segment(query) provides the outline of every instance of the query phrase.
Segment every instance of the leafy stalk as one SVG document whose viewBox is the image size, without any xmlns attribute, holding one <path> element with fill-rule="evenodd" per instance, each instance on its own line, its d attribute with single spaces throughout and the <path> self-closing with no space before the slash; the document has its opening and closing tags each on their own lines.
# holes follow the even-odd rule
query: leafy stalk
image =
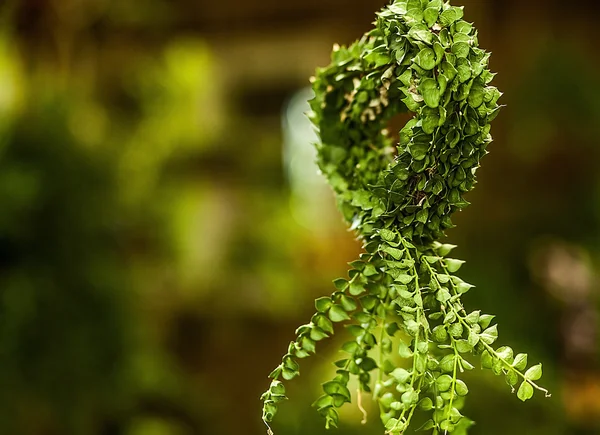
<svg viewBox="0 0 600 435">
<path fill-rule="evenodd" d="M 541 364 L 527 368 L 527 354 L 516 354 L 509 346 L 493 347 L 498 337 L 497 325 L 490 325 L 494 316 L 475 311 L 467 314 L 461 297 L 473 287 L 455 275 L 464 262 L 448 256 L 455 245 L 439 243 L 445 230 L 452 227 L 451 214 L 469 205 L 462 196 L 474 187 L 476 170 L 491 141 L 490 124 L 498 113 L 500 92 L 489 84 L 494 76 L 488 69 L 489 54 L 477 47 L 477 33 L 472 24 L 463 20 L 463 9 L 438 0 L 397 0 L 378 14 L 375 28 L 349 47 L 334 47 L 331 65 L 316 72 L 310 118 L 319 131 L 318 164 L 336 194 L 342 214 L 363 241 L 365 251 L 351 266 L 347 277 L 334 280 L 335 293 L 315 300 L 316 312 L 308 323 L 299 328 L 280 364 L 270 375 L 271 385 L 263 395 L 263 418 L 268 429 L 280 402 L 286 399 L 284 382 L 299 376 L 298 360 L 315 354 L 317 343 L 333 334 L 335 323 L 344 323 L 352 338 L 341 346 L 345 356 L 336 362 L 336 376 L 323 384 L 323 395 L 313 403 L 329 428 L 338 426 L 338 409 L 352 400 L 348 384 L 351 377 L 359 379 L 358 397 L 373 390 L 387 434 L 403 434 L 418 411 L 430 416 L 422 428 L 435 434 L 465 434 L 472 422 L 459 412 L 469 389 L 459 375 L 475 366 L 468 360 L 478 356 L 481 366 L 503 376 L 521 401 L 531 398 L 535 389 L 549 396 L 548 391 L 535 383 L 542 375 Z M 395 144 L 385 128 L 395 114 L 408 111 L 416 115 L 399 131 L 399 142 Z"/>
</svg>

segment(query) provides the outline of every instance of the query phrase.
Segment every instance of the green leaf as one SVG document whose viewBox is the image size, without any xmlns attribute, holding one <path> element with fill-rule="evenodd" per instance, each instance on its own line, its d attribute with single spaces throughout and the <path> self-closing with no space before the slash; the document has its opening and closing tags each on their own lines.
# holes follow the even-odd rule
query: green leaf
<svg viewBox="0 0 600 435">
<path fill-rule="evenodd" d="M 295 357 L 300 358 L 306 358 L 310 356 L 310 353 L 306 350 L 302 348 L 298 343 L 296 346 L 291 352 Z"/>
<path fill-rule="evenodd" d="M 411 282 L 414 278 L 414 276 L 406 274 L 400 274 L 395 277 L 395 281 L 401 282 L 403 284 L 407 284 Z"/>
<path fill-rule="evenodd" d="M 283 365 L 284 369 L 286 369 L 297 372 L 299 370 L 299 366 L 297 362 L 289 355 L 286 355 L 283 360 Z"/>
<path fill-rule="evenodd" d="M 376 305 L 377 307 L 378 302 L 378 298 L 374 296 L 369 295 L 365 295 L 360 298 L 360 302 L 364 309 L 371 310 L 374 309 Z"/>
<path fill-rule="evenodd" d="M 357 309 L 357 305 L 356 301 L 352 298 L 345 295 L 340 296 L 340 302 L 344 310 L 344 311 L 349 312 L 353 311 Z"/>
<path fill-rule="evenodd" d="M 378 47 L 368 52 L 364 57 L 365 61 L 372 64 L 376 68 L 389 64 L 391 60 L 389 53 L 385 49 L 385 47 Z"/>
<path fill-rule="evenodd" d="M 298 335 L 302 335 L 310 331 L 310 328 L 313 327 L 309 324 L 305 325 L 302 325 L 296 329 L 296 334 Z"/>
<path fill-rule="evenodd" d="M 469 23 L 465 21 L 461 20 L 462 21 L 457 22 L 455 26 L 455 31 L 458 33 L 469 34 L 473 28 L 472 24 Z"/>
<path fill-rule="evenodd" d="M 405 405 L 403 403 L 398 401 L 395 401 L 390 404 L 390 408 L 397 411 L 403 409 Z"/>
<path fill-rule="evenodd" d="M 434 248 L 439 255 L 443 257 L 444 257 L 450 253 L 455 247 L 456 249 L 456 245 L 448 244 L 439 244 Z"/>
<path fill-rule="evenodd" d="M 269 403 L 265 402 L 263 406 L 263 419 L 268 422 L 272 421 L 273 418 L 277 411 L 277 406 L 273 403 Z"/>
<path fill-rule="evenodd" d="M 424 132 L 428 134 L 434 133 L 435 129 L 439 127 L 441 118 L 439 112 L 439 110 L 430 108 L 431 107 L 425 107 L 422 111 L 422 127 Z M 429 147 L 426 148 L 429 149 Z"/>
<path fill-rule="evenodd" d="M 396 285 L 398 286 L 393 286 L 397 291 L 400 297 L 406 299 L 412 299 L 414 295 L 414 293 L 408 290 L 406 286 L 404 285 Z"/>
<path fill-rule="evenodd" d="M 471 312 L 465 319 L 466 321 L 469 325 L 474 325 L 478 323 L 480 316 L 480 312 L 479 310 Z"/>
<path fill-rule="evenodd" d="M 424 159 L 427 155 L 429 148 L 429 144 L 423 143 L 412 143 L 409 147 L 409 151 L 414 159 L 418 161 L 420 161 Z"/>
<path fill-rule="evenodd" d="M 469 332 L 468 339 L 468 343 L 473 347 L 475 347 L 478 343 L 480 339 L 479 335 L 472 330 Z"/>
<path fill-rule="evenodd" d="M 315 306 L 317 311 L 323 313 L 325 312 L 331 307 L 332 303 L 331 299 L 328 297 L 322 297 L 315 300 Z"/>
<path fill-rule="evenodd" d="M 510 364 L 512 364 L 514 358 L 513 357 L 513 349 L 507 346 L 502 346 L 496 350 L 497 356 Z"/>
<path fill-rule="evenodd" d="M 336 395 L 340 395 L 347 399 L 347 401 L 350 401 L 351 395 L 347 387 L 339 382 L 333 381 L 329 381 L 322 385 L 323 390 L 326 394 L 331 396 Z"/>
<path fill-rule="evenodd" d="M 422 98 L 418 101 L 415 100 L 414 95 L 415 94 L 411 94 L 400 100 L 406 105 L 406 106 L 408 110 L 412 112 L 416 112 L 419 108 L 421 105 Z"/>
<path fill-rule="evenodd" d="M 429 29 L 426 24 L 417 24 L 411 28 L 407 34 L 407 38 L 417 41 L 421 41 L 427 44 L 431 45 L 433 41 L 434 36 Z"/>
<path fill-rule="evenodd" d="M 435 67 L 436 63 L 436 58 L 434 50 L 430 48 L 423 48 L 417 55 L 413 60 L 418 66 L 425 70 L 431 70 Z"/>
<path fill-rule="evenodd" d="M 369 210 L 373 207 L 372 203 L 372 199 L 373 195 L 372 193 L 366 190 L 357 190 L 352 192 L 352 204 L 356 206 L 360 207 L 365 210 Z"/>
<path fill-rule="evenodd" d="M 440 257 L 434 256 L 423 256 L 422 258 L 426 260 L 429 264 L 434 264 L 440 260 Z"/>
<path fill-rule="evenodd" d="M 427 431 L 431 429 L 435 428 L 436 425 L 434 421 L 435 420 L 429 419 L 423 425 L 416 430 L 419 431 Z"/>
<path fill-rule="evenodd" d="M 450 276 L 446 274 L 438 274 L 437 277 L 439 282 L 443 284 L 447 283 L 451 280 L 451 276 Z"/>
<path fill-rule="evenodd" d="M 442 61 L 444 57 L 445 53 L 445 51 L 442 45 L 438 42 L 434 42 L 434 43 L 433 47 L 436 59 L 436 65 L 439 65 Z M 441 74 L 439 78 L 443 77 L 447 81 L 446 77 L 442 75 Z"/>
<path fill-rule="evenodd" d="M 412 70 L 410 69 L 406 69 L 398 78 L 403 85 L 404 83 L 404 86 L 408 87 L 411 85 L 412 75 Z"/>
<path fill-rule="evenodd" d="M 417 221 L 422 223 L 426 223 L 429 215 L 429 213 L 427 209 L 422 209 L 417 213 L 416 218 Z"/>
<path fill-rule="evenodd" d="M 460 362 L 460 363 L 464 369 L 465 370 L 472 370 L 475 368 L 470 362 L 465 359 L 462 359 Z"/>
<path fill-rule="evenodd" d="M 417 392 L 413 390 L 409 390 L 409 391 L 404 392 L 401 397 L 401 401 L 406 405 L 413 405 L 417 403 L 419 399 L 419 396 Z"/>
<path fill-rule="evenodd" d="M 405 358 L 411 358 L 413 357 L 413 353 L 409 346 L 403 341 L 400 341 L 398 351 L 400 357 Z"/>
<path fill-rule="evenodd" d="M 286 380 L 291 380 L 296 377 L 299 373 L 297 370 L 292 370 L 284 368 L 282 372 L 282 377 Z"/>
<path fill-rule="evenodd" d="M 521 371 L 525 369 L 527 365 L 527 354 L 521 353 L 517 354 L 512 365 L 517 370 Z"/>
<path fill-rule="evenodd" d="M 358 337 L 364 334 L 366 330 L 362 327 L 358 325 L 352 324 L 349 325 L 345 325 L 345 327 L 354 337 Z"/>
<path fill-rule="evenodd" d="M 356 280 L 352 282 L 351 282 L 349 287 L 349 291 L 350 295 L 355 296 L 359 295 L 365 292 L 364 285 L 359 282 Z"/>
<path fill-rule="evenodd" d="M 480 316 L 479 323 L 482 329 L 488 328 L 489 325 L 494 318 L 495 316 L 493 315 L 485 314 Z"/>
<path fill-rule="evenodd" d="M 275 380 L 274 379 L 271 383 L 270 388 L 271 393 L 274 394 L 281 395 L 285 395 L 286 390 L 284 385 L 281 381 Z"/>
<path fill-rule="evenodd" d="M 349 341 L 343 344 L 341 348 L 343 351 L 353 355 L 359 350 L 360 350 L 360 346 L 357 342 L 353 340 L 354 341 Z"/>
<path fill-rule="evenodd" d="M 497 325 L 493 325 L 485 330 L 484 332 L 480 334 L 480 339 L 487 344 L 490 345 L 498 338 Z"/>
<path fill-rule="evenodd" d="M 436 295 L 436 299 L 442 304 L 446 302 L 451 298 L 451 294 L 449 292 L 446 288 L 439 288 L 441 289 L 437 291 Z"/>
<path fill-rule="evenodd" d="M 315 326 L 311 329 L 310 334 L 310 338 L 315 341 L 319 341 L 323 339 L 328 337 L 328 336 L 324 331 L 319 328 Z"/>
<path fill-rule="evenodd" d="M 469 105 L 474 108 L 480 107 L 483 103 L 484 97 L 484 88 L 482 84 L 474 84 L 471 88 L 469 95 L 467 100 Z"/>
<path fill-rule="evenodd" d="M 456 67 L 457 71 L 457 75 L 460 82 L 463 83 L 467 81 L 471 78 L 471 69 L 468 65 L 464 64 L 461 64 Z"/>
<path fill-rule="evenodd" d="M 519 379 L 517 373 L 514 371 L 508 371 L 510 372 L 506 373 L 505 377 L 507 384 L 511 386 L 512 387 L 519 383 Z"/>
<path fill-rule="evenodd" d="M 487 369 L 492 369 L 493 363 L 493 358 L 491 354 L 486 350 L 482 353 L 481 358 L 481 364 L 482 368 Z"/>
<path fill-rule="evenodd" d="M 315 318 L 313 318 L 313 323 L 318 327 L 324 331 L 330 334 L 334 334 L 334 331 L 332 323 L 329 318 L 328 318 L 324 315 L 320 315 Z"/>
<path fill-rule="evenodd" d="M 440 362 L 440 369 L 444 372 L 448 373 L 452 373 L 454 369 L 454 365 L 456 356 L 455 356 L 454 353 L 444 356 Z"/>
<path fill-rule="evenodd" d="M 281 374 L 282 370 L 282 366 L 281 365 L 277 367 L 267 376 L 270 378 L 274 379 L 278 378 Z"/>
<path fill-rule="evenodd" d="M 406 370 L 402 368 L 397 368 L 391 372 L 390 375 L 391 376 L 396 379 L 397 382 L 401 384 L 405 384 L 410 378 L 411 377 L 411 373 Z"/>
<path fill-rule="evenodd" d="M 342 278 L 337 278 L 339 279 L 335 279 L 333 282 L 334 285 L 337 290 L 341 291 L 345 290 L 348 286 L 348 282 L 347 280 Z"/>
<path fill-rule="evenodd" d="M 429 107 L 434 108 L 438 108 L 441 96 L 441 92 L 439 88 L 438 83 L 435 79 L 431 78 L 426 78 L 421 81 L 418 89 L 424 100 L 425 104 Z"/>
<path fill-rule="evenodd" d="M 470 47 L 468 43 L 464 42 L 457 42 L 453 44 L 451 49 L 453 54 L 455 54 L 457 58 L 467 58 L 470 52 Z"/>
<path fill-rule="evenodd" d="M 461 396 L 465 396 L 467 395 L 469 390 L 468 389 L 467 385 L 461 380 L 456 380 L 455 390 L 458 395 Z"/>
<path fill-rule="evenodd" d="M 444 318 L 443 323 L 448 324 L 454 322 L 456 319 L 456 314 L 453 312 L 455 311 L 451 311 L 447 313 Z"/>
<path fill-rule="evenodd" d="M 385 245 L 381 250 L 386 253 L 393 257 L 396 260 L 400 260 L 404 254 L 404 251 L 387 245 Z"/>
<path fill-rule="evenodd" d="M 438 343 L 443 343 L 447 340 L 448 336 L 447 330 L 446 329 L 444 325 L 439 325 L 434 328 L 432 332 L 433 338 L 434 341 Z"/>
<path fill-rule="evenodd" d="M 363 275 L 367 277 L 377 275 L 378 273 L 374 266 L 371 264 L 367 264 L 364 269 L 363 271 Z"/>
<path fill-rule="evenodd" d="M 407 19 L 419 22 L 423 19 L 423 6 L 421 0 L 406 0 L 406 13 L 405 15 Z"/>
<path fill-rule="evenodd" d="M 390 418 L 385 425 L 385 428 L 388 432 L 394 430 L 399 424 L 399 420 L 396 418 Z"/>
<path fill-rule="evenodd" d="M 339 305 L 332 305 L 328 313 L 330 319 L 334 322 L 339 322 L 347 320 L 351 319 L 350 318 L 347 312 Z"/>
<path fill-rule="evenodd" d="M 450 62 L 446 61 L 442 61 L 441 66 L 441 70 L 444 76 L 447 78 L 448 82 L 450 82 L 454 79 L 457 74 L 457 70 Z"/>
<path fill-rule="evenodd" d="M 423 306 L 423 300 L 421 295 L 418 291 L 413 297 L 413 299 L 417 305 L 418 306 L 422 308 Z"/>
<path fill-rule="evenodd" d="M 531 367 L 524 374 L 525 378 L 534 381 L 540 379 L 542 375 L 542 367 L 541 363 Z"/>
<path fill-rule="evenodd" d="M 368 313 L 361 311 L 358 312 L 354 313 L 353 312 L 352 316 L 354 320 L 361 324 L 366 323 L 370 323 L 372 319 L 372 316 Z"/>
<path fill-rule="evenodd" d="M 429 7 L 424 11 L 423 16 L 424 20 L 428 27 L 432 27 L 436 22 L 438 18 L 439 12 L 439 8 L 431 7 Z"/>
<path fill-rule="evenodd" d="M 448 258 L 444 260 L 446 266 L 449 272 L 453 273 L 459 270 L 460 268 L 465 262 L 462 260 L 452 259 Z"/>
<path fill-rule="evenodd" d="M 302 338 L 300 342 L 300 346 L 306 351 L 311 353 L 315 353 L 316 351 L 315 342 L 309 338 L 307 337 L 302 337 Z"/>
<path fill-rule="evenodd" d="M 380 346 L 382 352 L 387 355 L 391 354 L 393 346 L 391 339 L 388 337 L 384 337 L 381 341 Z M 393 369 L 393 367 L 389 370 L 385 372 L 388 372 Z"/>
<path fill-rule="evenodd" d="M 414 320 L 409 318 L 410 319 L 405 320 L 404 323 L 408 332 L 415 337 L 418 332 L 419 328 L 419 324 Z"/>
<path fill-rule="evenodd" d="M 439 391 L 442 392 L 448 391 L 452 385 L 453 379 L 452 377 L 446 374 L 439 376 L 436 380 L 436 384 Z"/>
<path fill-rule="evenodd" d="M 400 328 L 397 322 L 391 322 L 387 324 L 386 323 L 385 328 L 386 334 L 391 337 L 393 337 L 398 330 L 400 330 Z"/>
<path fill-rule="evenodd" d="M 336 409 L 332 407 L 328 407 L 330 408 L 326 408 L 326 429 L 335 428 L 337 428 L 339 420 L 339 415 Z"/>
<path fill-rule="evenodd" d="M 474 286 L 465 282 L 462 282 L 457 285 L 457 291 L 462 294 L 467 293 L 470 289 L 474 287 Z"/>
<path fill-rule="evenodd" d="M 373 359 L 369 357 L 365 357 L 360 364 L 359 364 L 362 369 L 367 372 L 375 369 L 378 368 L 377 363 Z"/>
<path fill-rule="evenodd" d="M 379 229 L 379 234 L 382 239 L 383 240 L 387 242 L 394 242 L 396 239 L 396 233 L 390 230 L 386 229 L 381 229 L 380 231 Z"/>
<path fill-rule="evenodd" d="M 456 348 L 459 353 L 468 353 L 473 351 L 473 345 L 467 340 L 461 339 L 456 341 Z"/>
<path fill-rule="evenodd" d="M 312 405 L 314 407 L 318 409 L 316 410 L 321 410 L 325 408 L 329 407 L 333 405 L 333 400 L 331 396 L 327 395 L 323 395 L 317 399 Z"/>
<path fill-rule="evenodd" d="M 462 18 L 463 14 L 463 10 L 462 7 L 451 7 L 441 12 L 439 19 L 440 23 L 443 26 L 447 27 L 449 26 L 458 20 Z"/>
<path fill-rule="evenodd" d="M 352 268 L 354 270 L 361 271 L 363 270 L 365 266 L 365 262 L 361 260 L 356 260 L 348 263 Z"/>
<path fill-rule="evenodd" d="M 449 420 L 445 420 L 441 422 L 440 427 L 443 432 L 444 430 L 444 433 L 451 433 L 455 431 L 455 425 Z"/>
<path fill-rule="evenodd" d="M 429 411 L 429 410 L 433 409 L 433 403 L 431 399 L 432 398 L 426 397 L 422 399 L 421 399 L 418 404 L 419 408 L 424 411 Z"/>
<path fill-rule="evenodd" d="M 529 399 L 533 396 L 534 390 L 533 392 L 533 387 L 527 381 L 523 381 L 520 386 L 517 392 L 517 396 L 520 400 L 525 401 Z"/>
<path fill-rule="evenodd" d="M 465 34 L 457 32 L 456 31 L 453 35 L 453 38 L 454 42 L 461 42 L 472 43 L 473 39 L 470 35 Z"/>
<path fill-rule="evenodd" d="M 449 334 L 454 337 L 456 338 L 461 337 L 464 329 L 461 323 L 455 323 L 449 326 Z"/>
<path fill-rule="evenodd" d="M 493 360 L 492 366 L 492 370 L 495 375 L 501 375 L 505 366 L 505 365 L 501 359 L 494 357 Z"/>
</svg>

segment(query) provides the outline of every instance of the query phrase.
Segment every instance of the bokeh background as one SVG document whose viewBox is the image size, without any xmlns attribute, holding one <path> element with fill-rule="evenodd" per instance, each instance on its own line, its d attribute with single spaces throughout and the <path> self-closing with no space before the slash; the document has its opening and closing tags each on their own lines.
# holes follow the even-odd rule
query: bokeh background
<svg viewBox="0 0 600 435">
<path fill-rule="evenodd" d="M 346 263 L 357 256 L 361 246 L 346 229 L 313 162 L 313 132 L 305 119 L 308 79 L 316 67 L 327 64 L 332 43 L 348 44 L 368 30 L 383 0 L 1 0 L 0 5 L 0 433 L 8 435 L 129 435 L 264 434 L 258 399 L 296 327 L 310 319 L 314 298 L 331 293 L 331 279 L 345 275 Z M 600 9 L 596 0 L 464 0 L 466 19 L 477 23 L 481 45 L 494 53 L 490 62 L 506 106 L 492 129 L 496 140 L 479 173 L 479 186 L 468 198 L 473 204 L 458 216 L 447 240 L 459 245 L 455 255 L 466 260 L 461 276 L 478 286 L 467 296 L 467 307 L 497 314 L 502 343 L 530 353 L 530 361 L 544 362 L 544 383 L 554 394 L 521 404 L 499 377 L 477 371 L 467 378 L 471 392 L 464 412 L 478 422 L 471 434 L 600 435 L 600 54 L 597 35 Z M 320 416 L 309 406 L 330 374 L 342 333 L 303 365 L 301 379 L 288 387 L 292 401 L 283 404 L 274 426 L 277 435 L 325 434 Z M 356 407 L 346 405 L 340 434 L 383 434 L 375 410 L 364 427 Z"/>
</svg>

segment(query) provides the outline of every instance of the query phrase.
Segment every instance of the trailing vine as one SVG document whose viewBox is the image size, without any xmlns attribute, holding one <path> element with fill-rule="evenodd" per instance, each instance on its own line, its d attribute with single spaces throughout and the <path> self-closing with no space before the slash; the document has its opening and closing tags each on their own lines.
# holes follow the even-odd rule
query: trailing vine
<svg viewBox="0 0 600 435">
<path fill-rule="evenodd" d="M 310 117 L 319 132 L 318 163 L 335 192 L 341 212 L 364 243 L 364 252 L 351 266 L 347 279 L 335 279 L 333 295 L 315 300 L 316 312 L 309 323 L 300 327 L 280 365 L 270 374 L 271 386 L 263 395 L 263 419 L 268 428 L 281 401 L 286 399 L 284 382 L 299 376 L 298 360 L 316 352 L 316 343 L 334 334 L 333 323 L 344 322 L 353 339 L 343 344 L 344 358 L 336 361 L 337 375 L 323 385 L 323 394 L 314 404 L 328 428 L 338 426 L 338 408 L 352 401 L 348 385 L 351 375 L 358 379 L 357 403 L 362 412 L 362 392 L 369 392 L 378 404 L 382 421 L 388 434 L 404 434 L 417 409 L 430 414 L 422 428 L 436 434 L 452 432 L 464 434 L 472 422 L 459 412 L 469 389 L 459 375 L 474 368 L 468 357 L 478 356 L 481 366 L 503 376 L 521 401 L 532 398 L 535 389 L 550 394 L 535 382 L 542 376 L 541 363 L 528 368 L 526 353 L 515 354 L 509 346 L 495 347 L 498 331 L 492 315 L 466 311 L 460 299 L 473 287 L 455 274 L 464 262 L 447 256 L 455 246 L 438 242 L 452 225 L 451 215 L 469 204 L 462 196 L 475 186 L 475 172 L 491 141 L 490 124 L 501 108 L 497 103 L 502 93 L 489 84 L 495 75 L 488 70 L 489 54 L 478 47 L 477 32 L 471 24 L 463 20 L 463 9 L 438 0 L 397 0 L 379 13 L 373 30 L 348 47 L 334 47 L 331 65 L 316 71 Z M 386 129 L 391 117 L 407 111 L 415 115 L 400 131 L 397 145 Z"/>
</svg>

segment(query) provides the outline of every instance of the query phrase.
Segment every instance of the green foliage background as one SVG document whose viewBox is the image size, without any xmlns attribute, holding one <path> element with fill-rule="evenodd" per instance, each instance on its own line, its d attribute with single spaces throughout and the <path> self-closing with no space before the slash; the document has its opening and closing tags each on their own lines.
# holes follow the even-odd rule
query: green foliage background
<svg viewBox="0 0 600 435">
<path fill-rule="evenodd" d="M 265 374 L 277 363 L 296 326 L 309 320 L 314 298 L 331 293 L 330 279 L 343 274 L 360 249 L 334 209 L 332 196 L 320 185 L 300 152 L 309 141 L 290 146 L 289 129 L 301 122 L 287 114 L 282 131 L 282 109 L 318 66 L 326 65 L 332 42 L 349 43 L 367 30 L 381 1 L 199 2 L 189 0 L 136 2 L 57 0 L 20 0 L 0 4 L 0 423 L 0 433 L 23 435 L 53 434 L 152 435 L 263 433 L 258 397 L 268 383 Z M 566 9 L 556 2 L 504 0 L 493 2 L 465 1 L 465 18 L 476 22 L 481 45 L 493 52 L 491 66 L 507 107 L 495 122 L 490 156 L 484 158 L 477 189 L 466 198 L 473 204 L 456 218 L 448 240 L 459 245 L 455 255 L 468 261 L 461 274 L 479 286 L 470 293 L 466 307 L 496 313 L 503 341 L 530 350 L 530 360 L 544 361 L 544 377 L 554 398 L 520 403 L 490 373 L 469 378 L 470 396 L 464 412 L 480 423 L 471 433 L 502 434 L 595 434 L 600 432 L 599 297 L 600 227 L 600 91 L 594 17 L 599 7 L 591 0 Z M 322 422 L 310 405 L 334 370 L 326 357 L 303 365 L 300 381 L 291 383 L 288 393 L 295 401 L 282 404 L 275 431 L 280 434 L 323 434 Z M 350 404 L 342 417 L 344 434 L 382 433 L 374 412 L 364 427 L 358 410 Z"/>
</svg>

